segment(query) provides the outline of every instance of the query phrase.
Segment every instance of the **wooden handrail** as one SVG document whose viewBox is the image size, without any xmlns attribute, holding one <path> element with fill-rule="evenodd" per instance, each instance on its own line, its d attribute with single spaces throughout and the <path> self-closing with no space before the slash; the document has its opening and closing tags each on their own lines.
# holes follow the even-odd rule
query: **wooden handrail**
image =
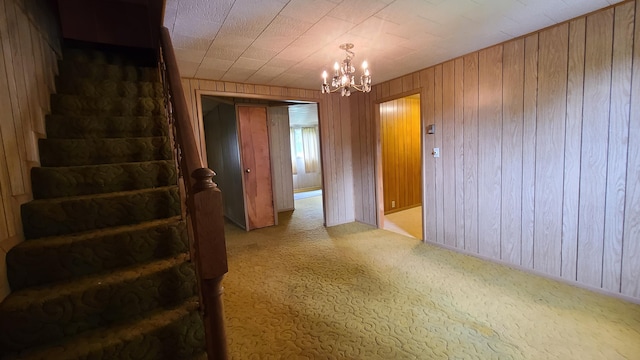
<svg viewBox="0 0 640 360">
<path fill-rule="evenodd" d="M 162 27 L 160 32 L 161 56 L 163 63 L 163 72 L 169 111 L 173 126 L 178 157 L 178 162 L 182 174 L 189 174 L 184 184 L 187 212 L 187 219 L 190 223 L 193 252 L 192 256 L 197 268 L 204 318 L 208 359 L 227 359 L 227 351 L 222 300 L 223 289 L 220 283 L 228 270 L 221 193 L 212 179 L 215 174 L 212 170 L 204 167 L 196 141 L 169 32 L 166 27 Z"/>
<path fill-rule="evenodd" d="M 161 38 L 164 60 L 166 68 L 167 81 L 172 93 L 172 97 L 173 113 L 177 135 L 185 164 L 190 173 L 198 169 L 204 168 L 196 142 L 183 89 L 172 44 L 169 32 L 166 27 L 161 27 Z M 193 185 L 193 179 L 190 177 L 191 185 Z"/>
</svg>

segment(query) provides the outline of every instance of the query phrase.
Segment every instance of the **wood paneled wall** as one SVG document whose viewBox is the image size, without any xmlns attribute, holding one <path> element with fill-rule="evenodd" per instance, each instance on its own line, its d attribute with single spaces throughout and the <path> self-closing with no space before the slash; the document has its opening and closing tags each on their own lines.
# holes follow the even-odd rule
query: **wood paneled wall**
<svg viewBox="0 0 640 360">
<path fill-rule="evenodd" d="M 46 12 L 46 7 L 40 7 L 17 0 L 3 0 L 0 5 L 0 163 L 0 300 L 4 298 L 10 291 L 6 278 L 6 266 L 5 257 L 10 248 L 23 240 L 20 212 L 20 205 L 32 199 L 30 176 L 31 167 L 39 165 L 37 139 L 45 136 L 44 116 L 49 110 L 49 95 L 54 89 L 54 78 L 57 71 L 57 57 L 55 48 L 59 51 L 60 46 L 56 31 L 51 29 L 51 24 L 56 24 L 51 13 Z"/>
<path fill-rule="evenodd" d="M 419 95 L 393 100 L 380 104 L 380 119 L 383 191 L 385 213 L 402 210 L 421 205 L 422 199 L 421 191 L 420 114 L 420 100 Z"/>
<path fill-rule="evenodd" d="M 354 200 L 354 181 L 353 177 L 351 143 L 352 139 L 351 110 L 349 98 L 342 98 L 339 94 L 323 95 L 319 91 L 281 87 L 184 78 L 183 85 L 193 121 L 196 139 L 200 139 L 200 149 L 204 149 L 204 134 L 202 130 L 202 117 L 199 97 L 203 94 L 244 98 L 283 100 L 301 100 L 319 103 L 319 119 L 322 163 L 323 191 L 325 222 L 327 226 L 331 226 L 355 221 Z"/>
<path fill-rule="evenodd" d="M 635 1 L 628 1 L 585 16 L 375 86 L 371 94 L 352 96 L 352 130 L 356 220 L 375 224 L 376 208 L 371 199 L 375 197 L 376 157 L 375 104 L 416 91 L 420 92 L 424 125 L 436 124 L 436 135 L 424 135 L 424 173 L 425 239 L 429 241 L 614 294 L 640 299 L 640 100 L 640 78 L 640 5 Z M 435 160 L 430 154 L 433 147 L 441 148 L 441 157 Z"/>
<path fill-rule="evenodd" d="M 289 114 L 288 107 L 284 106 L 268 107 L 270 126 L 270 150 L 272 162 L 272 167 L 275 205 L 278 212 L 290 210 L 294 210 L 294 183 L 293 178 L 290 145 L 290 135 Z"/>
</svg>

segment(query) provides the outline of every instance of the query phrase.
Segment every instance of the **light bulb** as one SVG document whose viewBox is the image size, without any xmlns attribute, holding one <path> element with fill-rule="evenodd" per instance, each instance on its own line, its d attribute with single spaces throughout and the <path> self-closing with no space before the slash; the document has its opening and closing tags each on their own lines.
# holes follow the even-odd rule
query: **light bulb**
<svg viewBox="0 0 640 360">
<path fill-rule="evenodd" d="M 367 61 L 363 61 L 362 66 L 362 68 L 366 70 L 368 68 L 368 64 Z"/>
</svg>

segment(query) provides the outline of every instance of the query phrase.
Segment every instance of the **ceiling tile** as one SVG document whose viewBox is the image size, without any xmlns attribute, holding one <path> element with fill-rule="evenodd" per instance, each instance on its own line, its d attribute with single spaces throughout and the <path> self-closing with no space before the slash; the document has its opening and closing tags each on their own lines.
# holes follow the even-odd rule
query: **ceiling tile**
<svg viewBox="0 0 640 360">
<path fill-rule="evenodd" d="M 293 18 L 312 23 L 316 22 L 334 8 L 336 7 L 336 4 L 329 1 L 321 0 L 291 0 L 280 14 L 286 16 Z"/>
<path fill-rule="evenodd" d="M 242 56 L 248 58 L 267 61 L 271 59 L 278 54 L 276 51 L 256 47 L 252 45 L 246 49 Z"/>
<path fill-rule="evenodd" d="M 205 57 L 202 61 L 200 67 L 202 69 L 218 69 L 224 71 L 228 70 L 233 64 L 235 62 L 231 60 L 214 59 L 216 58 Z"/>
<path fill-rule="evenodd" d="M 240 68 L 253 70 L 257 70 L 264 66 L 265 62 L 266 61 L 253 59 L 242 57 L 241 57 L 236 60 L 231 69 Z"/>
<path fill-rule="evenodd" d="M 222 25 L 221 23 L 210 22 L 205 20 L 193 19 L 178 16 L 174 26 L 173 33 L 196 38 L 203 38 L 214 39 Z"/>
<path fill-rule="evenodd" d="M 203 68 L 202 66 L 197 69 L 197 70 L 195 74 L 195 77 L 199 78 L 216 80 L 220 80 L 224 75 L 226 71 L 217 69 Z"/>
<path fill-rule="evenodd" d="M 211 43 L 211 39 L 201 38 L 195 38 L 175 33 L 172 37 L 172 41 L 174 48 L 178 49 L 201 50 L 206 51 L 209 47 Z"/>
<path fill-rule="evenodd" d="M 217 0 L 213 1 L 207 0 L 192 0 L 186 1 L 184 0 L 179 2 L 177 9 L 179 16 L 194 19 L 199 19 L 206 20 L 210 22 L 223 23 L 231 9 L 234 2 L 233 0 Z"/>
<path fill-rule="evenodd" d="M 368 0 L 351 0 L 347 1 L 344 1 L 327 14 L 333 17 L 339 19 L 355 24 L 357 24 L 372 16 L 388 5 L 382 1 Z"/>
</svg>

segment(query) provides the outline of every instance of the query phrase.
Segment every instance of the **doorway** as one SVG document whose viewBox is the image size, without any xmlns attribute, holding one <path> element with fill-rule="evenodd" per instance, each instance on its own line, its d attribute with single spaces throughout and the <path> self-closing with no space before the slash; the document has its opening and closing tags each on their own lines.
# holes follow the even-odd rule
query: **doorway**
<svg viewBox="0 0 640 360">
<path fill-rule="evenodd" d="M 224 215 L 229 221 L 246 230 L 279 224 L 284 217 L 285 221 L 297 207 L 294 193 L 295 169 L 296 152 L 292 151 L 290 116 L 295 127 L 302 128 L 314 127 L 317 135 L 319 121 L 317 107 L 317 103 L 286 101 L 277 101 L 262 99 L 248 99 L 200 94 L 201 113 L 204 132 L 204 142 L 206 149 L 207 165 L 217 173 L 214 179 L 222 193 Z M 320 180 L 314 187 L 319 200 L 315 202 L 323 215 L 321 191 L 321 163 L 319 147 L 319 138 L 317 136 L 313 153 L 307 143 L 307 153 L 316 159 L 316 169 L 309 161 L 297 170 L 302 174 L 317 172 Z M 258 219 L 262 225 L 256 225 L 249 217 Z M 324 225 L 324 216 L 317 221 Z M 266 140 L 254 140 L 255 136 Z M 255 141 L 259 141 L 260 146 L 256 146 Z M 266 158 L 256 159 L 266 154 Z M 306 191 L 299 194 L 309 195 Z M 241 118 L 250 118 L 243 122 Z M 262 205 L 255 203 L 262 200 Z"/>
<path fill-rule="evenodd" d="M 289 132 L 290 144 L 290 150 L 292 162 L 292 172 L 294 195 L 294 200 L 300 200 L 306 198 L 322 195 L 322 173 L 320 157 L 318 115 L 317 104 L 302 104 L 288 107 L 290 126 Z"/>
<path fill-rule="evenodd" d="M 420 95 L 417 94 L 385 102 L 379 104 L 380 157 L 381 173 L 379 179 L 382 183 L 382 195 L 379 200 L 383 218 L 380 222 L 384 229 L 419 239 L 423 239 L 422 180 L 422 158 L 420 100 Z"/>
</svg>

